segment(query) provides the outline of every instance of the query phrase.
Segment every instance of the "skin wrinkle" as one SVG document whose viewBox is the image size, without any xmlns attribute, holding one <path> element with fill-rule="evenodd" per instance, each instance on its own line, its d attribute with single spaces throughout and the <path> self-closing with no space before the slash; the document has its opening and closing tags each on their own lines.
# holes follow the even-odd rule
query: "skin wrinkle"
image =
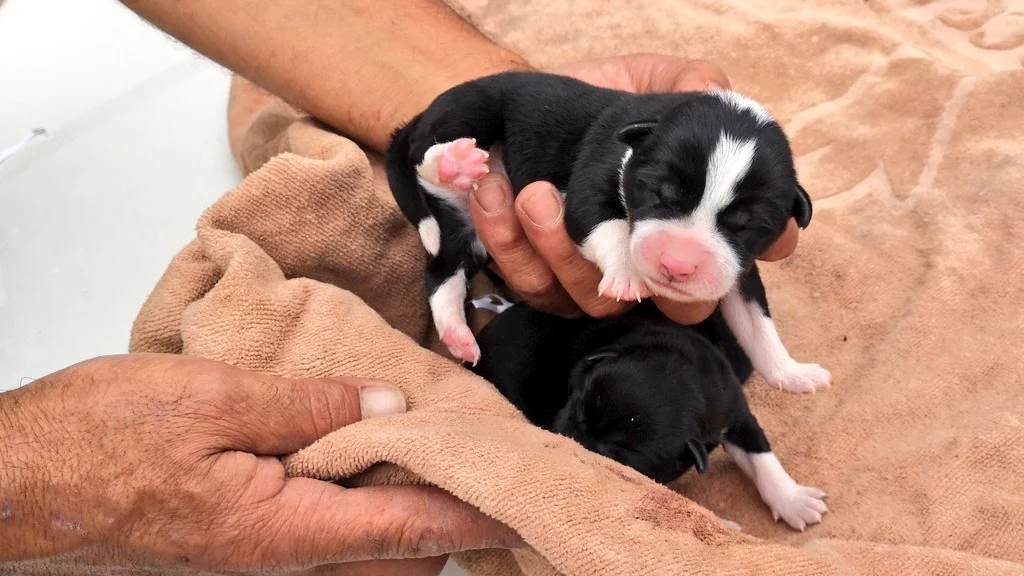
<svg viewBox="0 0 1024 576">
<path fill-rule="evenodd" d="M 305 566 L 313 565 L 315 562 L 315 558 L 311 552 L 313 550 L 322 548 L 323 546 L 312 545 L 310 551 L 304 551 L 302 547 L 296 548 L 296 562 L 298 565 Z M 315 509 L 325 505 L 326 493 L 322 490 L 316 497 L 312 507 Z M 292 521 L 302 521 L 300 517 L 296 516 Z M 321 533 L 314 533 L 313 539 L 319 537 Z"/>
</svg>

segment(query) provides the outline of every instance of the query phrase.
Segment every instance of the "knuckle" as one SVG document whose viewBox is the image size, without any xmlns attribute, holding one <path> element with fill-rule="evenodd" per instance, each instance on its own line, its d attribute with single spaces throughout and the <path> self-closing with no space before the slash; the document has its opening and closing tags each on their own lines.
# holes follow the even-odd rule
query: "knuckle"
<svg viewBox="0 0 1024 576">
<path fill-rule="evenodd" d="M 342 427 L 360 419 L 360 411 L 359 402 L 355 394 L 346 386 L 340 384 L 333 386 L 327 384 L 313 386 L 313 390 L 309 395 L 309 413 L 318 438 Z"/>
<path fill-rule="evenodd" d="M 521 230 L 517 228 L 518 224 L 514 223 L 502 222 L 502 223 L 484 228 L 479 232 L 480 238 L 490 253 L 506 253 L 515 251 L 524 243 L 525 237 Z"/>
<path fill-rule="evenodd" d="M 388 552 L 391 558 L 417 558 L 438 556 L 457 549 L 457 539 L 452 531 L 440 526 L 433 526 L 412 519 L 408 519 L 396 525 L 395 537 L 390 543 Z"/>
<path fill-rule="evenodd" d="M 217 370 L 205 370 L 194 370 L 188 376 L 188 388 L 193 392 L 193 396 L 204 403 L 216 405 L 232 402 L 237 395 L 237 389 L 226 375 Z"/>
</svg>

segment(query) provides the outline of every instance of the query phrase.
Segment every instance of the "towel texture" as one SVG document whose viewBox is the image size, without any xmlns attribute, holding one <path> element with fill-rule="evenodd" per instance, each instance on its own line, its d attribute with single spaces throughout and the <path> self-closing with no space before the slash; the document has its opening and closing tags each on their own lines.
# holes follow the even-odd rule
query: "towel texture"
<svg viewBox="0 0 1024 576">
<path fill-rule="evenodd" d="M 1024 14 L 1016 3 L 900 0 L 738 1 L 525 0 L 513 3 L 466 0 L 457 7 L 484 30 L 541 65 L 624 52 L 654 51 L 709 59 L 723 65 L 738 89 L 766 103 L 791 135 L 801 179 L 815 200 L 815 217 L 793 258 L 761 267 L 780 332 L 796 359 L 821 363 L 834 373 L 833 388 L 806 398 L 775 392 L 756 376 L 747 386 L 751 404 L 784 465 L 797 480 L 828 491 L 830 511 L 821 524 L 799 534 L 774 521 L 753 486 L 720 450 L 713 455 L 709 473 L 664 487 L 530 424 L 490 386 L 444 357 L 431 327 L 422 284 L 424 249 L 390 197 L 379 160 L 243 80 L 235 79 L 229 113 L 233 152 L 247 178 L 201 216 L 196 238 L 174 259 L 136 319 L 130 350 L 198 355 L 277 374 L 299 376 L 353 375 L 391 380 L 408 392 L 411 412 L 342 428 L 287 459 L 290 473 L 327 479 L 351 478 L 355 484 L 425 482 L 440 486 L 517 530 L 531 547 L 522 550 L 464 552 L 455 559 L 473 575 L 613 574 L 975 575 L 1024 574 L 1024 407 L 1020 339 L 1024 331 L 1024 166 L 1020 133 L 1024 123 Z M 714 513 L 740 523 L 743 534 L 721 526 Z"/>
</svg>

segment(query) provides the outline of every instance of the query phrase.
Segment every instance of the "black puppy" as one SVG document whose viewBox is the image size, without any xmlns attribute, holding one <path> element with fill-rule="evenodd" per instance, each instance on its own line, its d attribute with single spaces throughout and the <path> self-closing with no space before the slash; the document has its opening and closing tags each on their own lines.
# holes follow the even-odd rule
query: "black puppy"
<svg viewBox="0 0 1024 576">
<path fill-rule="evenodd" d="M 600 88 L 564 76 L 509 71 L 456 86 L 438 97 L 427 109 L 395 133 L 385 161 L 391 192 L 405 215 L 418 229 L 424 246 L 432 258 L 425 274 L 435 328 L 454 356 L 475 365 L 481 353 L 465 319 L 466 282 L 490 260 L 467 215 L 468 196 L 491 164 L 507 174 L 516 193 L 532 181 L 547 180 L 565 193 L 565 226 L 584 257 L 598 265 L 604 275 L 598 291 L 608 297 L 640 300 L 653 293 L 679 301 L 721 301 L 723 314 L 756 368 L 771 384 L 786 391 L 805 393 L 830 384 L 830 374 L 818 365 L 797 363 L 784 348 L 769 314 L 743 286 L 756 257 L 781 236 L 790 217 L 806 228 L 812 216 L 811 200 L 797 181 L 787 137 L 763 107 L 732 91 L 640 95 Z M 500 145 L 501 157 L 487 153 Z"/>
<path fill-rule="evenodd" d="M 740 468 L 755 482 L 760 494 L 773 513 L 798 530 L 819 522 L 827 509 L 822 490 L 797 484 L 781 466 L 745 399 L 742 384 L 752 372 L 751 364 L 718 311 L 696 327 L 685 327 L 667 319 L 647 301 L 621 317 L 564 319 L 518 304 L 497 315 L 477 337 L 483 354 L 474 371 L 494 384 L 535 425 L 573 439 L 586 448 L 629 466 L 660 483 L 671 482 L 692 467 L 704 473 L 709 453 L 721 442 Z"/>
</svg>

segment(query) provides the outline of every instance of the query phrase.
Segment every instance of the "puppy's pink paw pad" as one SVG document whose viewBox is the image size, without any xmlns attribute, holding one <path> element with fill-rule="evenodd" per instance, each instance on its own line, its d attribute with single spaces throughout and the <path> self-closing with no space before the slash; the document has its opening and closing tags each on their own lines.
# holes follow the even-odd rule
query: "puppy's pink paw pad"
<svg viewBox="0 0 1024 576">
<path fill-rule="evenodd" d="M 480 351 L 474 336 L 468 326 L 462 326 L 447 328 L 444 332 L 441 339 L 452 355 L 461 360 L 475 365 L 479 361 L 480 355 Z"/>
<path fill-rule="evenodd" d="M 436 145 L 444 147 L 439 153 L 437 160 L 437 171 L 438 183 L 460 191 L 470 191 L 478 180 L 489 172 L 487 151 L 476 148 L 475 139 L 463 138 L 446 144 Z"/>
</svg>

